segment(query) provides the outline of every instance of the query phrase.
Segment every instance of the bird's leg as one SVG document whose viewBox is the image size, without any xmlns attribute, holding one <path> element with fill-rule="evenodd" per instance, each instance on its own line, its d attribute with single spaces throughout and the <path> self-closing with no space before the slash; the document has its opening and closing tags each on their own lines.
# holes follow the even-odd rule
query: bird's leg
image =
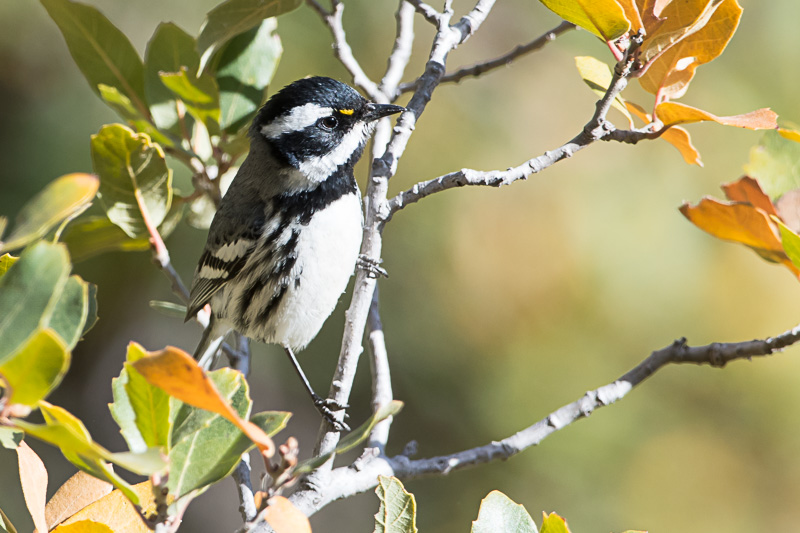
<svg viewBox="0 0 800 533">
<path fill-rule="evenodd" d="M 350 431 L 349 427 L 345 422 L 337 420 L 334 414 L 334 410 L 344 410 L 350 406 L 338 404 L 334 399 L 324 399 L 315 393 L 308 380 L 301 368 L 291 348 L 287 346 L 283 346 L 292 363 L 294 368 L 304 385 L 318 411 L 320 412 L 327 422 L 331 424 L 336 431 Z"/>
<path fill-rule="evenodd" d="M 361 253 L 357 258 L 356 267 L 365 271 L 370 278 L 375 279 L 382 277 L 388 278 L 389 276 L 388 272 L 380 266 L 382 259 L 373 259 Z"/>
</svg>

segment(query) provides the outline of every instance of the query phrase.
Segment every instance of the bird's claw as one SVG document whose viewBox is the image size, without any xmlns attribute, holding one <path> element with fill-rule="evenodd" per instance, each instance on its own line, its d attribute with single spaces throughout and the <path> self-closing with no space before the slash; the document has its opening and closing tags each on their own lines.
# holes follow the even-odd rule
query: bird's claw
<svg viewBox="0 0 800 533">
<path fill-rule="evenodd" d="M 388 278 L 389 276 L 388 272 L 380 266 L 382 259 L 373 259 L 363 254 L 358 256 L 357 263 L 357 267 L 365 271 L 368 277 L 372 279 L 376 279 L 379 277 L 383 277 Z"/>
<path fill-rule="evenodd" d="M 314 399 L 314 405 L 328 423 L 338 432 L 349 432 L 350 428 L 345 422 L 337 419 L 334 413 L 334 410 L 345 410 L 350 406 L 341 404 L 330 398 L 326 399 L 316 396 Z M 348 414 L 345 412 L 343 418 L 349 418 Z"/>
</svg>

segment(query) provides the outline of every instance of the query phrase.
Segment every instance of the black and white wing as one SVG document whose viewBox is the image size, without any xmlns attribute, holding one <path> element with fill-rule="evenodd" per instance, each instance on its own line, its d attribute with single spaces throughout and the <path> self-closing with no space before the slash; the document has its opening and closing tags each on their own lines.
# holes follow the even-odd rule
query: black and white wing
<svg viewBox="0 0 800 533">
<path fill-rule="evenodd" d="M 190 302 L 187 310 L 186 321 L 190 319 L 209 302 L 214 294 L 235 278 L 245 265 L 256 246 L 263 226 L 264 216 L 263 209 L 256 212 L 246 210 L 237 217 L 226 218 L 224 212 L 215 217 L 209 232 L 209 237 L 195 273 L 190 293 Z"/>
</svg>

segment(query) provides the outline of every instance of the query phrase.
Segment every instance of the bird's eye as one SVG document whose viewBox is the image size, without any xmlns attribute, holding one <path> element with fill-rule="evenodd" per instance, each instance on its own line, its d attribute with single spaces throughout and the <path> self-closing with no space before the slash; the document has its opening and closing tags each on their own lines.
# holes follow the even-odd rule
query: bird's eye
<svg viewBox="0 0 800 533">
<path fill-rule="evenodd" d="M 327 131 L 332 131 L 338 124 L 338 119 L 334 116 L 326 116 L 328 117 L 321 118 L 318 122 L 318 126 L 323 129 Z"/>
</svg>

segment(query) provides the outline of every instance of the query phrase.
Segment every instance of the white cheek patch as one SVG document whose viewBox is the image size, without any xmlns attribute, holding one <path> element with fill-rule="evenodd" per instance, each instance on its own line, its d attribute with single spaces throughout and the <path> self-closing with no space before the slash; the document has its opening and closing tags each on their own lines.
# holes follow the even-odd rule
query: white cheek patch
<svg viewBox="0 0 800 533">
<path fill-rule="evenodd" d="M 364 124 L 360 126 L 356 125 L 351 131 L 344 135 L 340 143 L 330 152 L 321 156 L 312 157 L 305 160 L 300 163 L 298 168 L 306 177 L 313 178 L 314 181 L 323 181 L 328 177 L 340 166 L 348 161 L 354 153 L 370 134 L 375 124 L 375 123 Z"/>
<path fill-rule="evenodd" d="M 333 114 L 333 109 L 329 107 L 323 107 L 313 103 L 309 103 L 302 106 L 293 108 L 290 112 L 277 118 L 270 123 L 262 126 L 261 133 L 266 137 L 270 139 L 275 139 L 283 134 L 300 131 L 316 123 L 319 119 Z"/>
<path fill-rule="evenodd" d="M 225 262 L 230 262 L 244 255 L 252 244 L 251 240 L 240 239 L 239 240 L 225 244 L 213 252 L 213 256 L 220 259 Z"/>
</svg>

